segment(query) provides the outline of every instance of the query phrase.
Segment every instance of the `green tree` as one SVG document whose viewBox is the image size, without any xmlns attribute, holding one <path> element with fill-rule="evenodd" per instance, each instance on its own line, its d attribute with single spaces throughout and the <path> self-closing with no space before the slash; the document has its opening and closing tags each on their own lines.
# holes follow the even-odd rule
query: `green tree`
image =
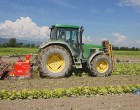
<svg viewBox="0 0 140 110">
<path fill-rule="evenodd" d="M 30 44 L 26 44 L 25 47 L 30 47 L 31 45 Z"/>
<path fill-rule="evenodd" d="M 119 50 L 119 47 L 115 46 L 114 45 L 113 50 Z"/>
<path fill-rule="evenodd" d="M 31 44 L 31 47 L 35 47 L 35 44 Z"/>
<path fill-rule="evenodd" d="M 20 47 L 23 47 L 23 43 L 19 43 Z"/>
<path fill-rule="evenodd" d="M 11 38 L 9 41 L 9 46 L 12 47 L 16 47 L 17 42 L 15 38 Z"/>
<path fill-rule="evenodd" d="M 9 47 L 9 43 L 5 43 L 1 45 L 3 46 L 1 47 Z"/>
<path fill-rule="evenodd" d="M 16 47 L 20 47 L 20 43 L 16 43 Z"/>
</svg>

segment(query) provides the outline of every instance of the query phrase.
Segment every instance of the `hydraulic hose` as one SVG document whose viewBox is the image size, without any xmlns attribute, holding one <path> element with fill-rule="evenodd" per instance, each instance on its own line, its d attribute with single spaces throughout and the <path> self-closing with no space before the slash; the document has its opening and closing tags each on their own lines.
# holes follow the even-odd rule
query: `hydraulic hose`
<svg viewBox="0 0 140 110">
<path fill-rule="evenodd" d="M 39 52 L 42 50 L 40 49 L 39 49 L 34 59 L 29 62 L 32 62 L 39 59 L 36 58 L 38 58 Z"/>
</svg>

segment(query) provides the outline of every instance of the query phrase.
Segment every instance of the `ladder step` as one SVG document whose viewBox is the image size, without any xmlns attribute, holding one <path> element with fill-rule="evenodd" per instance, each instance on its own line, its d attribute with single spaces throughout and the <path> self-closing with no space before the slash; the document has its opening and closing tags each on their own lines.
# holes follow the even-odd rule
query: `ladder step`
<svg viewBox="0 0 140 110">
<path fill-rule="evenodd" d="M 77 68 L 82 68 L 82 63 L 80 62 L 75 62 L 76 69 Z"/>
</svg>

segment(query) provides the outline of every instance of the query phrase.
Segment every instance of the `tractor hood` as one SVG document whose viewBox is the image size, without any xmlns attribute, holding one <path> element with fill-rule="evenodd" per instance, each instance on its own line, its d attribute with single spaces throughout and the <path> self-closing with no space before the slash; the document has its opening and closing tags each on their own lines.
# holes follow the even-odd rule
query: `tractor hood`
<svg viewBox="0 0 140 110">
<path fill-rule="evenodd" d="M 96 51 L 100 51 L 104 48 L 103 47 L 102 45 L 92 44 L 84 44 L 82 47 L 83 51 L 83 55 L 85 59 L 88 59 L 91 55 L 92 54 L 98 52 Z"/>
<path fill-rule="evenodd" d="M 103 49 L 103 46 L 102 45 L 92 44 L 84 44 L 83 47 L 85 49 Z"/>
</svg>

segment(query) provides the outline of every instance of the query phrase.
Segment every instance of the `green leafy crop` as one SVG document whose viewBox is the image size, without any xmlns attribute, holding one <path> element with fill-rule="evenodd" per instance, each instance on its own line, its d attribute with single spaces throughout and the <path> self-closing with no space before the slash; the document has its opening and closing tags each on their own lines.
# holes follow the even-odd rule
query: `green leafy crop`
<svg viewBox="0 0 140 110">
<path fill-rule="evenodd" d="M 12 100 L 17 99 L 36 99 L 40 98 L 47 99 L 52 98 L 69 97 L 85 96 L 98 95 L 96 94 L 103 95 L 110 94 L 114 94 L 131 93 L 134 89 L 139 88 L 140 88 L 140 84 L 135 84 L 137 85 L 127 85 L 119 86 L 121 85 L 115 86 L 106 86 L 90 87 L 86 87 L 88 86 L 82 87 L 82 86 L 74 88 L 73 87 L 68 89 L 60 88 L 59 88 L 52 90 L 35 90 L 27 91 L 29 90 L 16 91 L 14 90 L 10 92 L 11 91 L 1 90 L 0 93 L 0 99 L 8 99 Z"/>
</svg>

